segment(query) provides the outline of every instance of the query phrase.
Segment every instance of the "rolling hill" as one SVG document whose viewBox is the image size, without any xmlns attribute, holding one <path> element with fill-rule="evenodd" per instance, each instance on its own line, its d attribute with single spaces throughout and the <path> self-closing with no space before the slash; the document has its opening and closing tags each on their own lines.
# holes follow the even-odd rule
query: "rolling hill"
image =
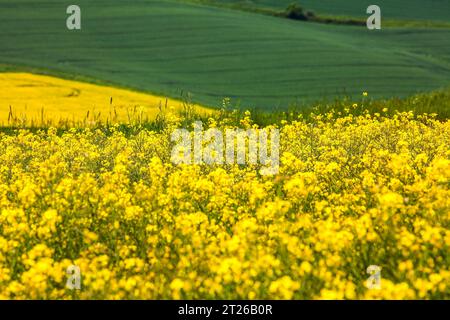
<svg viewBox="0 0 450 320">
<path fill-rule="evenodd" d="M 70 31 L 65 28 L 66 8 L 70 3 L 53 0 L 31 2 L 24 0 L 13 1 L 0 0 L 0 70 L 36 72 L 115 85 L 177 98 L 184 92 L 191 92 L 193 102 L 217 107 L 225 96 L 244 107 L 253 107 L 269 110 L 286 107 L 293 103 L 333 97 L 344 94 L 359 96 L 362 91 L 368 91 L 372 97 L 404 96 L 450 85 L 450 28 L 385 28 L 380 31 L 370 31 L 363 27 L 328 25 L 295 21 L 233 10 L 168 0 L 137 0 L 124 2 L 119 0 L 77 1 L 82 10 L 82 31 Z M 449 10 L 439 10 L 442 20 L 449 14 Z M 417 4 L 416 14 L 419 14 L 419 1 L 412 1 Z"/>
<path fill-rule="evenodd" d="M 290 3 L 298 3 L 306 9 L 312 10 L 317 14 L 323 14 L 341 16 L 357 17 L 359 18 L 366 17 L 365 10 L 369 5 L 375 4 L 382 8 L 383 19 L 425 20 L 438 21 L 450 21 L 450 2 L 446 0 L 411 0 L 407 1 L 403 0 L 379 0 L 375 2 L 368 0 L 268 0 L 199 0 L 202 1 L 208 1 L 226 4 L 236 4 L 249 7 L 262 8 L 270 8 L 280 10 L 285 9 Z"/>
</svg>

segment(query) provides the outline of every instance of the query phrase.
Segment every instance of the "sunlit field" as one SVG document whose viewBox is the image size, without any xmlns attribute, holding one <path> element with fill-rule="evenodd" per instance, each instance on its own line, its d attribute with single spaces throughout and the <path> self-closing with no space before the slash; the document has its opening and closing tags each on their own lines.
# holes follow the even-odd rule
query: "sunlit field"
<svg viewBox="0 0 450 320">
<path fill-rule="evenodd" d="M 183 101 L 156 96 L 113 87 L 104 86 L 69 80 L 48 76 L 24 73 L 0 73 L 0 125 L 26 125 L 31 126 L 65 124 L 69 123 L 73 124 L 78 123 L 86 125 L 109 122 L 128 122 L 132 119 L 139 119 L 143 121 L 154 120 L 162 108 L 171 108 L 175 111 L 182 111 L 188 101 Z M 213 113 L 210 109 L 195 106 L 197 111 Z"/>
<path fill-rule="evenodd" d="M 450 300 L 450 0 L 379 0 L 375 6 L 368 0 L 107 0 L 66 2 L 57 0 L 0 0 L 0 300 L 175 300 L 167 304 L 156 301 L 147 311 L 195 318 L 224 315 L 272 316 L 289 310 L 274 300 Z M 296 305 L 291 304 L 299 314 L 307 304 Z"/>
<path fill-rule="evenodd" d="M 171 132 L 186 120 L 174 114 L 166 114 L 161 129 L 154 131 L 138 126 L 116 126 L 62 130 L 50 128 L 32 132 L 22 129 L 0 135 L 0 299 L 170 299 L 191 298 L 213 299 L 440 299 L 450 297 L 450 148 L 450 122 L 433 120 L 433 116 L 415 115 L 411 112 L 371 114 L 355 103 L 341 114 L 333 113 L 311 115 L 277 125 L 281 133 L 279 174 L 272 176 L 260 176 L 257 166 L 215 165 L 174 165 L 171 161 Z M 223 114 L 209 119 L 208 126 L 223 129 L 227 127 L 258 128 L 248 111 L 239 121 Z M 81 290 L 68 290 L 66 270 L 71 265 L 79 266 L 82 277 Z M 382 290 L 368 288 L 366 270 L 371 264 L 381 267 Z"/>
</svg>

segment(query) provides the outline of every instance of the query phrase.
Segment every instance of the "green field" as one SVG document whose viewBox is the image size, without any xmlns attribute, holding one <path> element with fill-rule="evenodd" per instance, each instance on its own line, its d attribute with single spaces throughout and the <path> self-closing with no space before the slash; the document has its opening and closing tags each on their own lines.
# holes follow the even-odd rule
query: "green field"
<svg viewBox="0 0 450 320">
<path fill-rule="evenodd" d="M 380 31 L 369 31 L 365 27 L 329 25 L 296 21 L 234 10 L 167 0 L 105 1 L 76 1 L 82 10 L 82 31 L 68 31 L 65 26 L 66 8 L 71 3 L 63 1 L 19 1 L 0 0 L 0 69 L 24 69 L 108 83 L 178 98 L 182 92 L 191 92 L 193 101 L 212 106 L 219 106 L 223 97 L 230 97 L 242 106 L 269 110 L 286 107 L 290 104 L 347 94 L 360 97 L 362 91 L 368 91 L 374 98 L 402 96 L 450 85 L 450 28 L 385 28 Z M 410 5 L 410 11 L 402 11 L 402 6 L 396 5 L 399 17 L 416 18 L 408 15 L 414 13 L 416 17 L 423 16 L 430 9 L 429 17 L 446 20 L 449 16 L 448 1 L 433 1 L 442 5 L 421 7 L 418 1 L 395 1 Z M 349 15 L 351 10 L 364 13 L 365 9 L 351 4 L 358 1 L 341 1 L 343 9 L 337 13 L 338 4 L 329 6 L 329 13 Z M 323 1 L 315 8 L 312 1 L 302 1 L 307 9 L 328 8 L 325 4 L 338 1 Z"/>
<path fill-rule="evenodd" d="M 264 8 L 268 8 L 280 10 L 285 9 L 290 3 L 298 3 L 307 10 L 313 10 L 316 14 L 320 14 L 355 17 L 366 17 L 365 10 L 369 5 L 375 4 L 382 8 L 383 18 L 388 19 L 422 20 L 443 21 L 450 21 L 450 1 L 446 0 L 411 0 L 407 1 L 401 0 L 380 0 L 376 1 L 364 0 L 199 0 L 202 1 L 208 1 L 226 4 L 237 4 L 249 7 Z"/>
</svg>

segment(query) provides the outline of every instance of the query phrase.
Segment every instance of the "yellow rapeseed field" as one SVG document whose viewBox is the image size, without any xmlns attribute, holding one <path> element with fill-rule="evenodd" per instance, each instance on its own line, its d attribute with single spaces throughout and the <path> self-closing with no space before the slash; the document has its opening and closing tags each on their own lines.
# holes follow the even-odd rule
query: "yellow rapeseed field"
<svg viewBox="0 0 450 320">
<path fill-rule="evenodd" d="M 17 123 L 35 124 L 48 123 L 63 123 L 67 122 L 74 123 L 84 122 L 90 123 L 109 120 L 113 122 L 120 121 L 127 121 L 132 118 L 154 119 L 158 113 L 160 106 L 169 107 L 180 111 L 183 107 L 183 102 L 176 100 L 148 94 L 135 92 L 128 90 L 62 79 L 48 76 L 25 73 L 0 73 L 0 125 L 6 125 L 12 122 Z M 211 110 L 195 105 L 197 111 L 206 112 Z"/>
<path fill-rule="evenodd" d="M 25 129 L 0 134 L 0 298 L 53 299 L 153 299 L 157 298 L 286 299 L 415 299 L 450 298 L 450 121 L 440 122 L 429 116 L 398 113 L 393 116 L 366 113 L 357 116 L 350 114 L 339 117 L 332 113 L 314 116 L 314 120 L 285 122 L 280 126 L 280 167 L 277 176 L 260 176 L 255 166 L 175 165 L 171 163 L 171 132 L 180 125 L 181 118 L 169 116 L 164 131 L 156 132 L 140 129 L 133 133 L 124 133 L 117 125 L 107 129 L 83 128 L 59 132 L 54 128 L 33 132 Z M 366 285 L 367 269 L 371 264 L 381 267 L 381 288 L 369 289 Z M 72 290 L 66 286 L 69 265 L 79 266 L 81 273 L 81 290 Z M 210 119 L 209 125 L 219 128 L 230 127 L 228 120 Z M 248 115 L 240 123 L 243 128 L 257 127 Z M 67 89 L 57 87 L 52 90 L 68 93 Z"/>
</svg>

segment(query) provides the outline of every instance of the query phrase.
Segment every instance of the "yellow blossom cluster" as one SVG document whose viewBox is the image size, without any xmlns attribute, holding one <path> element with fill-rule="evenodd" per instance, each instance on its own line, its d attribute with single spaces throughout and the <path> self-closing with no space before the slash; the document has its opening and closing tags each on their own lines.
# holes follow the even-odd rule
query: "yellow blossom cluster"
<svg viewBox="0 0 450 320">
<path fill-rule="evenodd" d="M 307 120 L 285 121 L 280 125 L 280 166 L 278 175 L 260 175 L 256 165 L 176 165 L 170 162 L 171 148 L 170 132 L 180 123 L 172 123 L 162 131 L 138 130 L 131 133 L 118 127 L 73 129 L 60 132 L 54 128 L 39 131 L 19 130 L 0 134 L 0 299 L 215 299 L 437 299 L 450 297 L 450 122 L 440 122 L 427 115 L 416 116 L 411 113 L 398 113 L 391 116 L 365 114 L 338 116 L 334 114 L 316 115 Z M 380 289 L 366 288 L 367 268 L 372 265 L 380 266 Z M 76 265 L 81 271 L 81 289 L 67 287 L 67 267 Z M 239 125 L 256 128 L 248 113 Z M 226 120 L 210 121 L 216 128 L 229 127 Z"/>
</svg>

